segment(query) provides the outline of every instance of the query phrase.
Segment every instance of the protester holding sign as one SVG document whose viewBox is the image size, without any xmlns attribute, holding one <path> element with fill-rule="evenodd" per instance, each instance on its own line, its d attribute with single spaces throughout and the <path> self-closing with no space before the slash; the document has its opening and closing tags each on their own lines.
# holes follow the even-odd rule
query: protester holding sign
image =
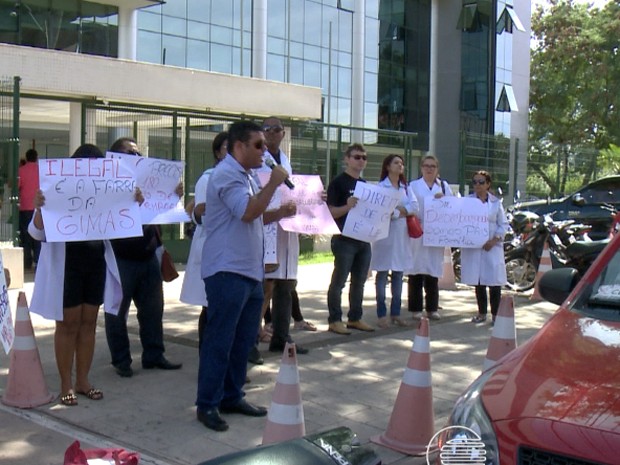
<svg viewBox="0 0 620 465">
<path fill-rule="evenodd" d="M 97 240 L 66 242 L 47 242 L 41 208 L 46 201 L 40 189 L 34 199 L 35 212 L 28 229 L 33 238 L 42 242 L 40 258 L 36 272 L 34 288 L 30 311 L 56 321 L 54 340 L 55 355 L 61 383 L 60 403 L 74 407 L 78 402 L 76 394 L 82 394 L 93 400 L 103 399 L 102 391 L 93 387 L 88 377 L 94 354 L 96 325 L 99 306 L 104 302 L 106 312 L 117 314 L 120 302 L 120 276 L 109 240 Z M 86 144 L 76 150 L 71 158 L 103 158 L 103 154 L 94 145 Z M 75 358 L 76 380 L 72 383 L 72 369 Z"/>
<path fill-rule="evenodd" d="M 160 264 L 155 252 L 161 243 L 156 225 L 143 225 L 143 236 L 123 239 L 115 239 L 112 243 L 121 278 L 122 288 L 122 300 L 118 315 L 105 314 L 106 336 L 112 360 L 117 374 L 122 377 L 133 377 L 132 360 L 127 325 L 127 318 L 132 299 L 136 307 L 142 347 L 142 368 L 149 369 L 175 370 L 182 367 L 182 363 L 173 363 L 164 358 L 163 324 L 162 320 L 164 307 L 163 294 L 163 285 Z M 110 152 L 130 154 L 140 156 L 135 139 L 124 137 L 114 142 L 110 148 Z M 178 196 L 182 196 L 182 184 L 175 189 Z"/>
<path fill-rule="evenodd" d="M 328 320 L 330 332 L 346 335 L 351 334 L 350 328 L 366 331 L 374 331 L 374 328 L 361 320 L 363 313 L 362 306 L 365 282 L 368 276 L 371 256 L 371 248 L 370 243 L 344 236 L 342 234 L 331 237 L 331 249 L 334 256 L 334 268 L 327 296 L 329 315 Z M 344 159 L 346 167 L 344 172 L 334 178 L 328 187 L 327 196 L 327 205 L 341 232 L 344 228 L 348 213 L 357 205 L 358 199 L 353 196 L 357 182 L 367 182 L 360 177 L 367 163 L 367 155 L 363 144 L 356 143 L 349 146 L 345 153 Z M 342 291 L 349 275 L 351 275 L 349 298 L 350 307 L 346 327 L 342 320 Z"/>
<path fill-rule="evenodd" d="M 408 275 L 408 303 L 409 311 L 413 313 L 413 319 L 418 319 L 422 316 L 423 305 L 425 301 L 427 315 L 429 319 L 437 320 L 441 318 L 438 312 L 439 291 L 438 286 L 438 279 L 443 275 L 443 263 L 444 247 L 431 247 L 423 245 L 423 236 L 418 238 L 410 238 L 410 244 L 412 255 L 411 265 L 406 271 Z M 449 184 L 439 177 L 439 160 L 433 155 L 427 155 L 421 159 L 422 176 L 418 179 L 411 181 L 409 185 L 419 203 L 420 211 L 424 212 L 424 203 L 452 194 Z M 424 228 L 424 218 L 421 214 L 421 223 Z M 423 289 L 425 294 L 425 298 L 423 301 Z"/>
<path fill-rule="evenodd" d="M 379 186 L 397 190 L 401 195 L 401 200 L 392 213 L 388 237 L 372 243 L 371 269 L 377 271 L 375 278 L 378 326 L 385 329 L 390 325 L 387 318 L 386 297 L 385 293 L 388 276 L 391 270 L 391 292 L 390 319 L 392 323 L 401 326 L 407 326 L 406 321 L 400 318 L 403 271 L 410 265 L 411 257 L 406 220 L 407 216 L 418 213 L 418 203 L 413 193 L 409 191 L 404 174 L 404 159 L 398 155 L 388 155 L 383 161 L 381 170 Z"/>
<path fill-rule="evenodd" d="M 474 175 L 472 180 L 474 192 L 470 197 L 477 198 L 486 206 L 488 217 L 488 239 L 482 248 L 461 248 L 461 283 L 475 286 L 476 297 L 478 308 L 478 314 L 472 318 L 472 322 L 479 323 L 486 321 L 487 315 L 487 285 L 489 289 L 489 293 L 492 318 L 494 323 L 497 314 L 501 298 L 501 288 L 507 281 L 503 243 L 504 236 L 508 230 L 509 226 L 501 200 L 489 192 L 492 183 L 491 175 L 486 171 L 477 171 Z"/>
</svg>

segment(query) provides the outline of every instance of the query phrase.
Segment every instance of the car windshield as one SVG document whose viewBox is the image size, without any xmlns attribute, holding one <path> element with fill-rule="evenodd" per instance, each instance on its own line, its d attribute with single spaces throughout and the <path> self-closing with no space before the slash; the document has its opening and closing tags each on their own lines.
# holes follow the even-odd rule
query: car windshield
<svg viewBox="0 0 620 465">
<path fill-rule="evenodd" d="M 603 269 L 592 285 L 586 287 L 581 295 L 577 300 L 573 308 L 598 318 L 616 320 L 620 320 L 620 250 L 612 258 Z"/>
</svg>

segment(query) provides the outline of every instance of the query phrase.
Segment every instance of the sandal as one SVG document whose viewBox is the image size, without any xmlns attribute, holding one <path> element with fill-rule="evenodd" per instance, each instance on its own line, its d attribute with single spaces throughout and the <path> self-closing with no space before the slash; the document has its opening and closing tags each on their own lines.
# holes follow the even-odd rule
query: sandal
<svg viewBox="0 0 620 465">
<path fill-rule="evenodd" d="M 78 395 L 79 394 L 85 396 L 92 400 L 99 400 L 103 399 L 103 392 L 99 389 L 94 388 L 90 388 L 87 392 L 81 391 L 76 391 Z"/>
<path fill-rule="evenodd" d="M 407 322 L 399 317 L 392 317 L 391 320 L 394 325 L 398 326 L 402 326 L 404 327 L 409 326 L 408 322 Z"/>
<path fill-rule="evenodd" d="M 313 331 L 311 332 L 317 331 L 317 327 L 311 323 L 307 321 L 303 320 L 299 321 L 294 322 L 294 329 L 298 330 Z"/>
<path fill-rule="evenodd" d="M 60 403 L 66 406 L 74 406 L 78 405 L 78 399 L 75 393 L 71 391 L 70 390 L 67 394 L 60 396 Z"/>
<path fill-rule="evenodd" d="M 377 326 L 383 329 L 385 329 L 389 327 L 389 325 L 387 317 L 381 317 L 378 319 L 378 323 Z"/>
<path fill-rule="evenodd" d="M 259 341 L 262 342 L 267 343 L 271 342 L 272 334 L 264 330 L 261 330 L 259 334 Z"/>
<path fill-rule="evenodd" d="M 476 323 L 481 323 L 485 322 L 487 318 L 486 315 L 479 315 L 481 314 L 474 316 L 471 320 L 471 322 Z"/>
</svg>

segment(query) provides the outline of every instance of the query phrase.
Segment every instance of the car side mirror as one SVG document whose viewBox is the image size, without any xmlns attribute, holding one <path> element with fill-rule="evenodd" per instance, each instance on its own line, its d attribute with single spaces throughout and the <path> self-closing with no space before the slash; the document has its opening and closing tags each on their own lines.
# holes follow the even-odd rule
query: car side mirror
<svg viewBox="0 0 620 465">
<path fill-rule="evenodd" d="M 585 199 L 580 193 L 577 193 L 572 196 L 572 203 L 577 206 L 583 206 L 586 204 L 586 200 Z"/>
<path fill-rule="evenodd" d="M 557 305 L 561 305 L 576 286 L 580 278 L 578 271 L 573 268 L 560 268 L 545 272 L 538 282 L 538 288 L 541 296 L 546 300 Z"/>
</svg>

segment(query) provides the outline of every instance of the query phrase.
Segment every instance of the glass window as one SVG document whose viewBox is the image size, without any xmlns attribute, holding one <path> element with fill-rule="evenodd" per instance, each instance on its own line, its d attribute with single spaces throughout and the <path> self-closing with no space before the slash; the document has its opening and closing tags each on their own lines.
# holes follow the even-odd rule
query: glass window
<svg viewBox="0 0 620 465">
<path fill-rule="evenodd" d="M 304 65 L 303 60 L 298 59 L 294 58 L 291 58 L 290 65 L 290 77 L 289 82 L 292 83 L 302 85 L 304 84 L 304 72 L 303 74 Z"/>
<path fill-rule="evenodd" d="M 291 26 L 290 30 L 291 34 L 291 39 L 297 41 L 302 42 L 304 37 L 304 30 L 305 26 L 304 17 L 304 7 L 306 2 L 303 0 L 289 0 L 291 7 L 292 14 L 291 15 Z"/>
<path fill-rule="evenodd" d="M 303 52 L 304 48 L 302 43 L 294 41 L 290 42 L 290 55 L 293 57 L 299 58 L 303 58 Z"/>
<path fill-rule="evenodd" d="M 203 41 L 188 39 L 187 44 L 187 66 L 191 68 L 203 70 L 209 70 L 209 42 Z"/>
<path fill-rule="evenodd" d="M 308 45 L 304 45 L 304 59 L 312 61 L 320 61 L 321 59 L 321 48 L 317 46 Z"/>
<path fill-rule="evenodd" d="M 284 56 L 270 53 L 267 53 L 267 79 L 277 81 L 284 82 L 285 74 L 285 63 Z"/>
<path fill-rule="evenodd" d="M 221 26 L 229 27 L 233 27 L 233 2 L 226 0 L 217 0 L 212 2 L 211 7 L 211 13 L 212 23 L 216 23 Z M 252 3 L 248 0 L 247 0 L 243 3 Z M 251 26 L 252 25 L 247 23 L 245 27 Z"/>
<path fill-rule="evenodd" d="M 371 19 L 367 19 L 365 27 L 366 28 L 365 43 L 365 55 L 370 58 L 378 58 L 379 31 L 379 22 Z"/>
<path fill-rule="evenodd" d="M 206 22 L 210 22 L 210 18 L 211 0 L 187 0 L 187 17 L 193 19 L 191 20 Z"/>
<path fill-rule="evenodd" d="M 309 61 L 305 61 L 304 66 L 304 84 L 310 86 L 321 87 L 321 66 L 319 62 Z"/>
<path fill-rule="evenodd" d="M 321 5 L 311 1 L 307 1 L 305 4 L 305 16 L 304 43 L 312 45 L 321 45 L 321 26 L 322 24 Z M 328 27 L 326 22 L 326 28 Z"/>
<path fill-rule="evenodd" d="M 163 34 L 162 39 L 163 52 L 165 59 L 164 64 L 169 65 L 182 67 L 186 67 L 186 47 L 187 39 Z"/>
<path fill-rule="evenodd" d="M 163 33 L 172 35 L 181 36 L 186 36 L 187 32 L 187 21 L 183 19 L 167 16 L 162 16 L 162 23 Z"/>
<path fill-rule="evenodd" d="M 162 19 L 161 15 L 151 13 L 147 11 L 141 11 L 138 15 L 138 28 L 143 30 L 147 30 L 155 32 L 161 32 L 162 28 Z"/>
<path fill-rule="evenodd" d="M 286 52 L 287 45 L 285 40 L 270 36 L 268 36 L 267 41 L 267 50 L 271 53 L 284 55 Z"/>
<path fill-rule="evenodd" d="M 211 42 L 216 43 L 227 45 L 232 45 L 233 41 L 233 29 L 226 27 L 222 27 L 218 25 L 211 25 Z"/>
<path fill-rule="evenodd" d="M 151 63 L 162 64 L 162 38 L 161 34 L 140 30 L 138 31 L 137 48 L 137 60 Z"/>
<path fill-rule="evenodd" d="M 224 73 L 232 73 L 232 46 L 222 45 L 211 43 L 211 64 L 210 68 L 212 71 Z"/>
<path fill-rule="evenodd" d="M 195 21 L 188 21 L 187 28 L 187 37 L 189 38 L 198 39 L 204 41 L 209 41 L 209 24 L 204 23 Z"/>
<path fill-rule="evenodd" d="M 376 101 L 377 97 L 378 81 L 378 74 L 366 72 L 364 80 L 364 100 L 369 101 Z"/>
<path fill-rule="evenodd" d="M 341 97 L 351 97 L 351 87 L 352 73 L 350 68 L 340 67 L 340 65 L 337 69 L 338 75 L 338 80 L 337 95 Z"/>
<path fill-rule="evenodd" d="M 287 27 L 287 13 L 285 0 L 268 0 L 267 11 L 267 19 L 268 35 L 284 39 L 286 37 Z"/>
<path fill-rule="evenodd" d="M 187 17 L 186 0 L 167 0 L 162 6 L 162 13 L 165 15 L 179 17 L 183 18 Z"/>
</svg>

